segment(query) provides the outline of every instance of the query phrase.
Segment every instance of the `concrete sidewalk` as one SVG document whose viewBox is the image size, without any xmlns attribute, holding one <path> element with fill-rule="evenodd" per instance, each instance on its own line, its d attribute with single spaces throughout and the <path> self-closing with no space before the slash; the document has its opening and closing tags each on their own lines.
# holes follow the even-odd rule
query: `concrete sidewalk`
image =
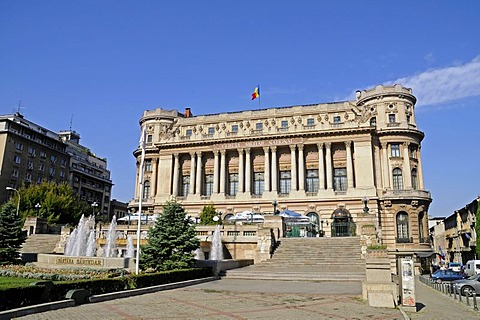
<svg viewBox="0 0 480 320">
<path fill-rule="evenodd" d="M 465 302 L 466 301 L 460 302 L 420 282 L 417 277 L 415 288 L 416 286 L 416 292 L 417 312 L 405 312 L 412 320 L 421 320 L 442 319 L 449 320 L 454 319 L 459 320 L 480 319 L 480 311 L 474 311 L 472 306 L 467 306 Z"/>
</svg>

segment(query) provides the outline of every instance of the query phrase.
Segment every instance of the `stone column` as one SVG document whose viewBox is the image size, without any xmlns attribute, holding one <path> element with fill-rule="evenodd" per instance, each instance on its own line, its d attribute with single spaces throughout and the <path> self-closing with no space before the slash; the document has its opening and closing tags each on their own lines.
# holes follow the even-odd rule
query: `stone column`
<svg viewBox="0 0 480 320">
<path fill-rule="evenodd" d="M 294 145 L 290 145 L 291 153 L 291 185 L 292 191 L 297 191 L 297 175 L 296 156 L 296 146 Z"/>
<path fill-rule="evenodd" d="M 244 175 L 245 177 L 244 168 L 244 150 L 242 149 L 238 149 L 239 161 L 239 171 L 238 169 L 239 175 L 239 186 L 238 191 L 239 193 L 243 193 L 244 191 Z"/>
<path fill-rule="evenodd" d="M 277 162 L 277 157 L 276 150 L 276 146 L 272 146 L 271 148 L 272 154 L 272 176 L 271 183 L 272 189 L 271 187 L 272 192 L 277 192 L 278 180 L 277 175 L 278 177 Z"/>
<path fill-rule="evenodd" d="M 202 152 L 197 152 L 197 162 L 196 179 L 195 194 L 201 195 L 201 191 L 202 175 Z"/>
<path fill-rule="evenodd" d="M 329 142 L 325 143 L 326 151 L 326 172 L 327 190 L 331 190 L 333 189 L 332 184 L 333 180 L 333 176 L 332 171 L 333 173 L 332 164 L 331 148 L 331 144 L 332 143 Z"/>
<path fill-rule="evenodd" d="M 421 147 L 419 144 L 417 154 L 418 165 L 417 170 L 418 190 L 424 190 L 423 170 L 422 168 L 421 151 L 420 153 Z"/>
<path fill-rule="evenodd" d="M 213 193 L 215 194 L 219 192 L 219 150 L 215 150 L 214 153 L 214 170 Z"/>
<path fill-rule="evenodd" d="M 375 182 L 378 187 L 378 188 L 382 189 L 383 188 L 382 173 L 381 163 L 380 158 L 381 158 L 380 149 L 378 145 L 374 145 L 374 155 L 375 175 Z"/>
<path fill-rule="evenodd" d="M 270 166 L 269 151 L 269 147 L 264 147 L 264 155 L 265 159 L 264 168 L 264 182 L 265 192 L 269 192 L 270 190 Z"/>
<path fill-rule="evenodd" d="M 382 179 L 384 188 L 389 189 L 391 184 L 390 183 L 390 172 L 388 168 L 389 167 L 388 154 L 388 143 L 383 143 L 381 144 L 382 148 L 382 164 L 383 170 Z"/>
<path fill-rule="evenodd" d="M 405 186 L 404 184 L 404 189 L 410 189 L 412 188 L 411 175 L 410 163 L 409 156 L 409 143 L 405 142 L 403 144 L 403 172 L 404 180 Z"/>
<path fill-rule="evenodd" d="M 321 190 L 325 190 L 325 179 L 324 162 L 323 143 L 319 143 L 317 144 L 318 150 L 318 166 L 319 186 L 319 191 Z"/>
<path fill-rule="evenodd" d="M 151 193 L 151 197 L 155 197 L 157 193 L 158 188 L 157 187 L 158 168 L 158 159 L 154 158 L 151 159 L 152 168 L 151 189 L 152 187 Z"/>
<path fill-rule="evenodd" d="M 251 150 L 250 148 L 246 148 L 245 150 L 246 154 L 246 164 L 245 183 L 245 192 L 249 194 L 251 193 L 251 179 L 252 175 L 251 166 L 252 165 L 251 160 Z"/>
<path fill-rule="evenodd" d="M 173 178 L 172 195 L 174 196 L 178 196 L 179 177 L 179 155 L 178 153 L 174 153 L 174 167 Z"/>
<path fill-rule="evenodd" d="M 298 161 L 299 165 L 298 171 L 299 173 L 299 189 L 300 191 L 304 191 L 305 189 L 305 177 L 304 150 L 304 146 L 302 145 L 298 145 L 298 149 L 299 157 Z"/>
<path fill-rule="evenodd" d="M 220 192 L 221 194 L 225 194 L 226 176 L 226 150 L 221 150 L 221 156 L 220 175 Z"/>
<path fill-rule="evenodd" d="M 189 194 L 191 195 L 195 194 L 195 173 L 196 163 L 195 152 L 190 152 L 191 160 L 190 179 Z"/>
<path fill-rule="evenodd" d="M 353 142 L 349 141 L 346 141 L 345 144 L 346 148 L 347 166 L 347 187 L 348 189 L 352 189 L 354 185 L 353 180 L 353 165 L 352 161 L 351 144 Z"/>
</svg>

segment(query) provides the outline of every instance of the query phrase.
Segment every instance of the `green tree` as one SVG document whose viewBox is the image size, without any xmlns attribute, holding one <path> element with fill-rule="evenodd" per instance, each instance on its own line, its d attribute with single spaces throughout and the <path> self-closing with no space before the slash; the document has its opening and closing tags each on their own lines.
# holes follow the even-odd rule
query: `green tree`
<svg viewBox="0 0 480 320">
<path fill-rule="evenodd" d="M 163 213 L 160 215 L 155 224 L 148 232 L 148 243 L 141 248 L 140 265 L 143 270 L 152 269 L 156 271 L 188 268 L 193 266 L 194 260 L 194 252 L 199 246 L 199 241 L 196 236 L 195 230 L 195 226 L 190 224 L 183 207 L 175 201 L 169 201 L 163 208 Z"/>
<path fill-rule="evenodd" d="M 8 202 L 0 207 L 0 264 L 5 264 L 20 263 L 20 248 L 26 239 L 26 235 L 22 230 L 22 222 L 20 217 L 16 213 L 16 207 L 12 202 Z"/>
<path fill-rule="evenodd" d="M 78 195 L 74 193 L 71 187 L 66 183 L 57 184 L 50 182 L 44 182 L 40 184 L 32 184 L 28 186 L 24 186 L 18 190 L 20 195 L 20 213 L 23 218 L 30 216 L 39 216 L 47 219 L 48 224 L 77 224 L 83 212 L 87 214 L 92 210 L 86 201 L 81 201 Z M 16 202 L 17 193 L 12 200 Z M 40 209 L 36 208 L 36 204 L 40 204 Z"/>
<path fill-rule="evenodd" d="M 200 214 L 200 224 L 205 225 L 214 225 L 220 223 L 215 221 L 214 222 L 214 217 L 218 215 L 217 214 L 215 207 L 212 205 L 208 205 L 204 206 Z"/>
</svg>

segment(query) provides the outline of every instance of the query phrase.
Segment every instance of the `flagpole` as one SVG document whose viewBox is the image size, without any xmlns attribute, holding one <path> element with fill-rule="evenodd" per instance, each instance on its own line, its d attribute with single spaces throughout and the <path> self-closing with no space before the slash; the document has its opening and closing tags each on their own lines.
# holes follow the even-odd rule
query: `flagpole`
<svg viewBox="0 0 480 320">
<path fill-rule="evenodd" d="M 141 225 L 142 205 L 143 195 L 143 187 L 144 169 L 145 147 L 145 128 L 143 128 L 140 140 L 140 146 L 142 151 L 141 156 L 139 178 L 139 211 L 137 229 L 137 242 L 136 261 L 136 265 L 135 269 L 137 276 L 139 273 L 139 259 L 140 255 Z"/>
</svg>

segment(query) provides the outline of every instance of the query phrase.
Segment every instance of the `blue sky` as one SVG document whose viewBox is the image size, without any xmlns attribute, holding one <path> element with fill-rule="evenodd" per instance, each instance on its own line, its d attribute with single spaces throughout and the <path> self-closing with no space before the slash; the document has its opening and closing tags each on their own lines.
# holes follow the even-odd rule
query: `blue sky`
<svg viewBox="0 0 480 320">
<path fill-rule="evenodd" d="M 21 113 L 28 119 L 54 131 L 69 129 L 70 125 L 81 135 L 81 142 L 101 157 L 107 157 L 114 184 L 113 197 L 126 202 L 134 196 L 135 162 L 132 153 L 138 144 L 140 118 L 144 110 L 159 107 L 182 111 L 189 106 L 196 115 L 258 108 L 258 104 L 249 99 L 256 84 L 261 84 L 262 108 L 337 101 L 354 98 L 354 92 L 382 84 L 399 83 L 412 88 L 418 99 L 416 108 L 417 122 L 426 135 L 422 145 L 425 187 L 432 192 L 431 216 L 447 216 L 477 197 L 480 183 L 480 2 L 475 1 L 136 1 L 0 1 L 0 115 L 17 112 L 18 100 L 22 101 Z"/>
</svg>

